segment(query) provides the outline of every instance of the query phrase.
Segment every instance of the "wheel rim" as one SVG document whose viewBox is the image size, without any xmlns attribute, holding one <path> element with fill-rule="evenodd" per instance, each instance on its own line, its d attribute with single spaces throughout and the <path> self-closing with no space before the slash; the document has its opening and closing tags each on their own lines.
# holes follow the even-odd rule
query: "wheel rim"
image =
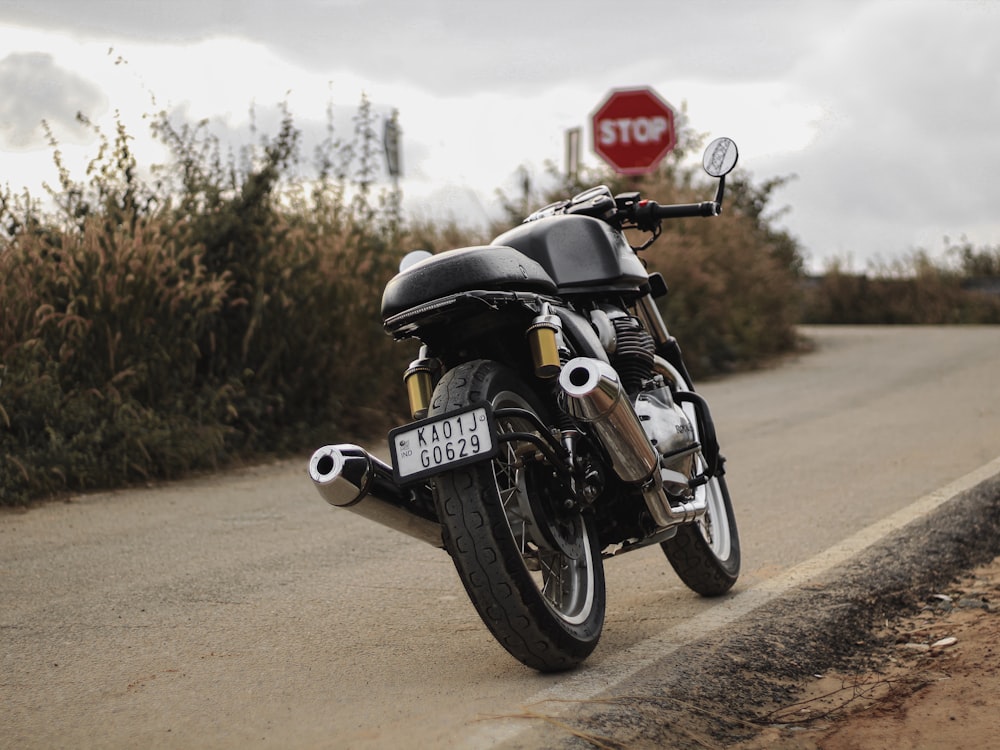
<svg viewBox="0 0 1000 750">
<path fill-rule="evenodd" d="M 493 463 L 497 490 L 513 540 L 535 585 L 549 609 L 566 623 L 576 625 L 587 621 L 594 605 L 594 565 L 588 527 L 580 514 L 569 516 L 559 514 L 558 528 L 543 529 L 544 518 L 555 517 L 550 512 L 542 513 L 537 500 L 533 503 L 529 495 L 529 487 L 534 486 L 522 456 L 535 451 L 529 442 L 505 442 Z M 519 395 L 505 391 L 492 400 L 494 408 L 511 407 L 532 409 Z M 523 420 L 505 418 L 497 420 L 500 432 L 514 431 L 534 432 L 536 428 Z M 575 542 L 571 547 L 577 554 L 568 554 L 566 541 L 571 538 Z M 561 541 L 553 544 L 553 538 Z"/>
<path fill-rule="evenodd" d="M 707 500 L 707 511 L 696 523 L 702 535 L 709 547 L 718 559 L 727 560 L 731 553 L 732 540 L 728 520 L 728 511 L 718 478 L 714 478 L 695 491 L 699 500 L 705 496 Z M 699 454 L 699 471 L 704 462 Z"/>
<path fill-rule="evenodd" d="M 726 560 L 730 557 L 732 549 L 732 538 L 730 530 L 728 511 L 722 487 L 718 478 L 713 478 L 705 484 L 695 489 L 696 501 L 707 500 L 707 512 L 695 522 L 702 536 L 718 560 Z M 683 403 L 682 408 L 689 420 L 699 441 L 698 423 L 696 411 L 690 403 Z M 704 470 L 706 463 L 700 452 L 696 458 L 695 475 Z M 689 391 L 683 379 L 679 377 L 674 381 L 678 391 Z"/>
</svg>

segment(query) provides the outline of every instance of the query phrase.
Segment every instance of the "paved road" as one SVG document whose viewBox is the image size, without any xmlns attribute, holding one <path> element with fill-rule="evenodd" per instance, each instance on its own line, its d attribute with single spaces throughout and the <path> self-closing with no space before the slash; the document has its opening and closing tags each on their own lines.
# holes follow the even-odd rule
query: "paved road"
<svg viewBox="0 0 1000 750">
<path fill-rule="evenodd" d="M 24 512 L 0 512 L 0 748 L 103 747 L 449 747 L 472 738 L 486 747 L 494 716 L 516 713 L 534 696 L 575 676 L 538 676 L 511 660 L 482 627 L 444 553 L 325 505 L 306 480 L 304 458 L 155 488 L 86 496 Z M 818 349 L 771 370 L 716 381 L 700 388 L 710 401 L 729 462 L 729 477 L 743 538 L 745 572 L 735 597 L 751 595 L 757 586 L 1000 454 L 1000 327 L 979 328 L 809 328 Z M 698 600 L 679 583 L 656 548 L 625 555 L 608 564 L 609 611 L 602 643 L 582 670 L 600 681 L 620 656 L 696 615 L 708 616 L 725 602 Z"/>
</svg>

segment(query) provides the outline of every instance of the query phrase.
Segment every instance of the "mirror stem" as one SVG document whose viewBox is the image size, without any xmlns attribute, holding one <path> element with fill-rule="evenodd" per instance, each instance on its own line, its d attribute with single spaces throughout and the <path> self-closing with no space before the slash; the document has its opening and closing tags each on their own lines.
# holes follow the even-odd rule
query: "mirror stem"
<svg viewBox="0 0 1000 750">
<path fill-rule="evenodd" d="M 721 213 L 725 187 L 725 181 L 726 175 L 722 175 L 719 179 L 719 182 L 715 198 L 715 202 L 717 206 L 717 213 Z"/>
</svg>

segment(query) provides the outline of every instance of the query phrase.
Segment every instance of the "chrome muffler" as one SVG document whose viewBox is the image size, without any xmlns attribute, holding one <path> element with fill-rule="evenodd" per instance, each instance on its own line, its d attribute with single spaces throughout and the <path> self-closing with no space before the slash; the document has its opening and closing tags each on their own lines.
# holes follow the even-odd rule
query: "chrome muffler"
<svg viewBox="0 0 1000 750">
<path fill-rule="evenodd" d="M 437 517 L 431 492 L 425 485 L 404 488 L 395 483 L 391 467 L 359 446 L 350 444 L 326 445 L 315 451 L 309 462 L 308 472 L 320 495 L 332 505 L 349 510 L 361 516 L 425 542 L 435 547 L 443 548 L 442 529 Z"/>
<path fill-rule="evenodd" d="M 647 508 L 657 526 L 663 528 L 689 522 L 704 514 L 707 508 L 707 493 L 699 493 L 695 500 L 671 505 L 663 482 L 689 488 L 689 478 L 681 473 L 661 466 L 660 455 L 651 443 L 614 368 L 599 359 L 578 357 L 564 364 L 558 381 L 567 398 L 567 411 L 575 418 L 590 424 L 609 453 L 614 471 L 625 482 L 640 485 Z"/>
</svg>

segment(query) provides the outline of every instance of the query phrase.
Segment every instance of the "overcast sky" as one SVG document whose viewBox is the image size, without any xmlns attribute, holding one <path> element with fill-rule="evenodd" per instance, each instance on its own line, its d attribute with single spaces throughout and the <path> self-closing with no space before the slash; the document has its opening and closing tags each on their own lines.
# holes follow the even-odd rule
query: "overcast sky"
<svg viewBox="0 0 1000 750">
<path fill-rule="evenodd" d="M 74 121 L 79 110 L 112 134 L 115 112 L 125 122 L 139 155 L 158 158 L 142 114 L 167 109 L 193 120 L 210 117 L 221 131 L 247 132 L 251 104 L 263 129 L 280 102 L 287 102 L 301 130 L 321 137 L 328 104 L 335 104 L 335 126 L 349 132 L 351 110 L 365 93 L 380 114 L 398 109 L 403 132 L 404 195 L 411 210 L 425 212 L 429 205 L 474 222 L 497 212 L 496 188 L 513 192 L 515 171 L 523 165 L 541 175 L 546 159 L 562 165 L 565 129 L 585 127 L 585 164 L 599 163 L 590 149 L 589 117 L 612 88 L 650 86 L 676 107 L 686 106 L 690 127 L 713 136 L 728 135 L 740 143 L 742 167 L 758 181 L 793 174 L 797 177 L 776 194 L 777 205 L 790 207 L 782 222 L 801 242 L 815 268 L 836 257 L 862 268 L 869 259 L 891 260 L 919 247 L 939 254 L 945 236 L 984 245 L 1000 245 L 1000 189 L 992 170 L 1000 161 L 1000 0 L 787 0 L 621 3 L 591 0 L 508 0 L 504 2 L 377 0 L 0 0 L 0 182 L 37 193 L 40 180 L 56 180 L 41 121 L 49 122 L 69 163 L 95 157 L 95 138 Z"/>
</svg>

